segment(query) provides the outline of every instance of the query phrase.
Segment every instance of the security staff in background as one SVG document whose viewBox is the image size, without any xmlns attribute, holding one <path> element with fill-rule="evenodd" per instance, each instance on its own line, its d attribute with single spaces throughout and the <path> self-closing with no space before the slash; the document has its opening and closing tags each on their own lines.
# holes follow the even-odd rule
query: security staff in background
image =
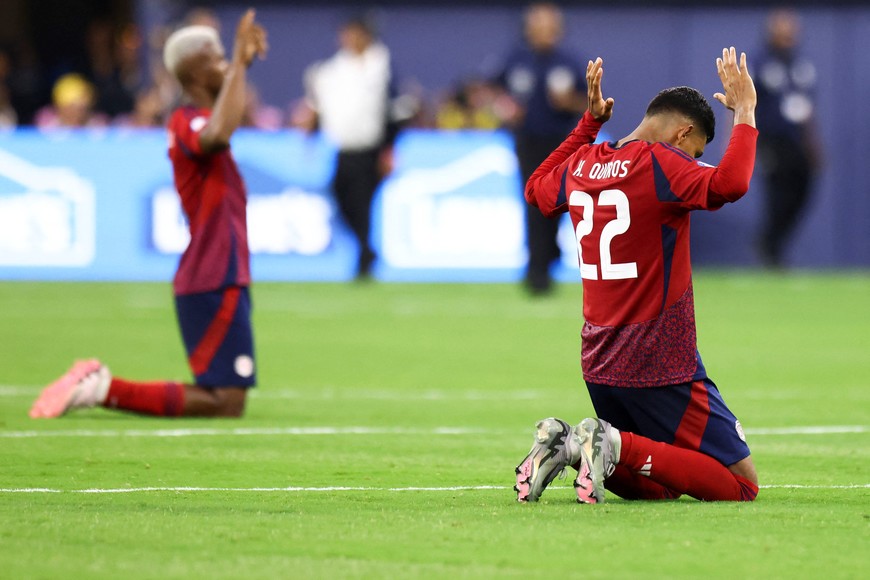
<svg viewBox="0 0 870 580">
<path fill-rule="evenodd" d="M 524 15 L 524 42 L 508 55 L 496 80 L 518 103 L 516 118 L 512 120 L 517 155 L 524 183 L 541 163 L 562 141 L 574 127 L 578 118 L 586 108 L 585 68 L 578 66 L 583 61 L 576 55 L 570 55 L 560 50 L 558 45 L 563 35 L 563 15 L 556 5 L 549 3 L 535 3 L 528 7 Z M 544 218 L 536 208 L 526 204 L 526 228 L 529 257 L 524 283 L 532 294 L 546 294 L 552 289 L 551 264 L 561 256 L 557 240 L 559 220 Z"/>
<path fill-rule="evenodd" d="M 814 94 L 817 82 L 816 67 L 798 52 L 800 22 L 794 11 L 781 9 L 772 12 L 767 20 L 765 46 L 755 64 L 754 76 L 757 80 L 757 124 L 759 131 L 759 157 L 765 180 L 766 206 L 759 244 L 761 259 L 766 266 L 777 268 L 783 265 L 786 246 L 810 197 L 812 185 L 821 163 L 821 149 L 814 123 Z"/>
</svg>

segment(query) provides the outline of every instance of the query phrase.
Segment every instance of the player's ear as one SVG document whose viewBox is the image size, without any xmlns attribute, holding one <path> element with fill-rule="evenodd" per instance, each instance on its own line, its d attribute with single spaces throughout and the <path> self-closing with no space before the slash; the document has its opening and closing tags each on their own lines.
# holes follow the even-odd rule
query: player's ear
<svg viewBox="0 0 870 580">
<path fill-rule="evenodd" d="M 693 134 L 694 130 L 694 125 L 690 124 L 680 126 L 678 130 L 677 135 L 677 139 L 678 143 L 681 143 L 691 135 Z"/>
</svg>

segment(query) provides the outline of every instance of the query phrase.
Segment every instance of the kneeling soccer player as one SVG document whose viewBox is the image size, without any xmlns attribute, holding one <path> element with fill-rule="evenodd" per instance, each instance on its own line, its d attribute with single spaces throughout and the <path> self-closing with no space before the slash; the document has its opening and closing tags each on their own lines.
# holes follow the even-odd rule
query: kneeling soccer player
<svg viewBox="0 0 870 580">
<path fill-rule="evenodd" d="M 557 418 L 539 420 L 532 449 L 516 469 L 518 501 L 536 501 L 549 483 L 570 464 L 579 471 L 574 486 L 580 503 L 599 503 L 605 500 L 605 488 L 626 499 L 672 499 L 684 494 L 703 500 L 752 501 L 758 493 L 757 476 L 740 423 L 726 406 L 716 386 L 708 377 L 697 349 L 689 245 L 689 219 L 691 210 L 714 210 L 746 194 L 754 166 L 757 132 L 755 125 L 756 92 L 742 53 L 738 59 L 733 46 L 715 61 L 724 92 L 713 96 L 735 115 L 729 144 L 718 168 L 696 161 L 714 136 L 715 118 L 704 96 L 693 88 L 679 87 L 663 90 L 652 100 L 641 123 L 630 135 L 616 142 L 591 145 L 602 123 L 610 118 L 613 101 L 601 97 L 602 60 L 588 64 L 589 109 L 567 139 L 540 166 L 526 184 L 525 198 L 549 217 L 569 211 L 577 235 L 583 291 L 582 369 L 598 418 L 587 418 L 574 427 Z"/>
<path fill-rule="evenodd" d="M 250 277 L 246 222 L 246 190 L 229 148 L 230 138 L 242 121 L 246 94 L 246 72 L 256 55 L 263 59 L 267 50 L 266 31 L 254 21 L 254 10 L 247 11 L 237 27 L 232 61 L 227 62 L 217 31 L 207 26 L 191 26 L 178 30 L 165 42 L 164 59 L 167 68 L 181 84 L 187 103 L 176 110 L 169 121 L 170 153 L 176 186 L 189 223 L 191 240 L 179 263 L 173 284 L 179 323 L 196 384 L 183 384 L 169 381 L 135 382 L 112 377 L 107 367 L 95 359 L 78 361 L 67 373 L 45 389 L 29 411 L 32 418 L 58 417 L 73 409 L 98 406 L 157 416 L 242 416 L 248 389 L 255 384 L 254 354 L 248 289 Z"/>
</svg>

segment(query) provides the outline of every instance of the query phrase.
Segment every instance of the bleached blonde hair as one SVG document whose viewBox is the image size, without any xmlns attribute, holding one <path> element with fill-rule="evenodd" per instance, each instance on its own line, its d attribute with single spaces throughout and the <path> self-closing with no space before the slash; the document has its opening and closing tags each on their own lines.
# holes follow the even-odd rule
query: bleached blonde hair
<svg viewBox="0 0 870 580">
<path fill-rule="evenodd" d="M 184 60 L 211 44 L 223 51 L 222 44 L 217 30 L 209 26 L 199 25 L 192 25 L 180 29 L 171 34 L 164 45 L 163 58 L 165 67 L 174 77 L 178 78 L 178 67 Z"/>
</svg>

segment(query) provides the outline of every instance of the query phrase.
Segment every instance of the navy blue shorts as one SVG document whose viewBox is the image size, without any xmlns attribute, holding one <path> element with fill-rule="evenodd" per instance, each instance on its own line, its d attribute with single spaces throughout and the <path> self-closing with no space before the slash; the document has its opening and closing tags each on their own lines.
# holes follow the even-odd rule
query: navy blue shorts
<svg viewBox="0 0 870 580">
<path fill-rule="evenodd" d="M 714 383 L 708 378 L 687 383 L 669 386 L 646 388 L 626 388 L 587 383 L 587 387 L 597 415 L 618 429 L 641 435 L 650 439 L 701 452 L 713 457 L 727 467 L 749 456 L 750 452 L 740 423 L 726 405 Z"/>
<path fill-rule="evenodd" d="M 198 385 L 206 387 L 253 387 L 256 379 L 251 318 L 251 307 L 248 288 L 231 286 L 217 291 L 185 295 L 175 297 L 177 315 L 182 336 L 188 356 L 188 361 Z"/>
</svg>

